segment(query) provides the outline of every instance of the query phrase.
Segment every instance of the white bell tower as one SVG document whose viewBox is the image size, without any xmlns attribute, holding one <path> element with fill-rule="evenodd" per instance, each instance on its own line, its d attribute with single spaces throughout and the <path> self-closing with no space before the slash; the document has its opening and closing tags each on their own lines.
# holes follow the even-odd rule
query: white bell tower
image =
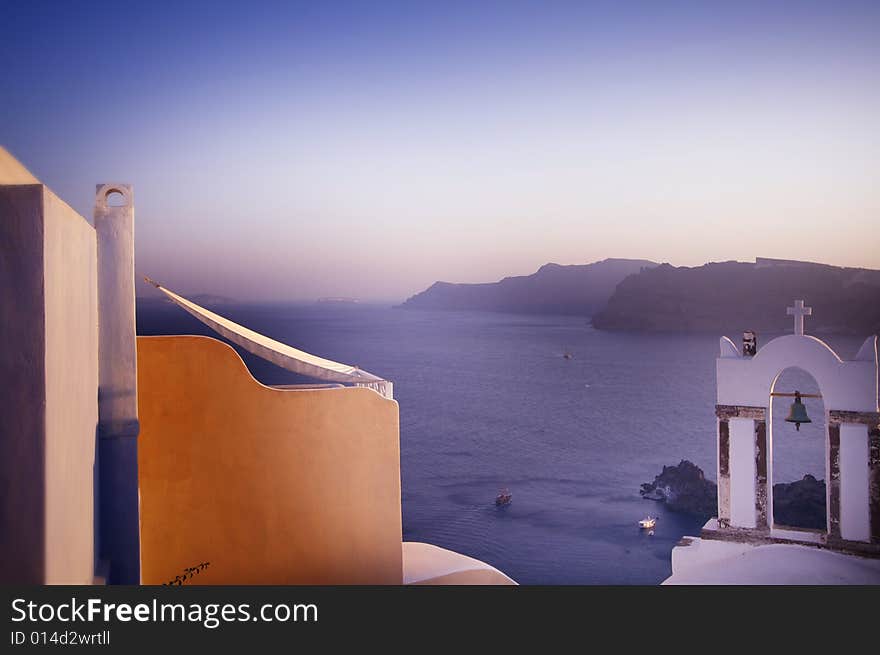
<svg viewBox="0 0 880 655">
<path fill-rule="evenodd" d="M 703 538 L 732 541 L 809 543 L 854 552 L 880 552 L 880 414 L 878 410 L 878 357 L 876 336 L 867 337 L 854 360 L 845 361 L 821 339 L 804 334 L 804 317 L 812 314 L 812 309 L 799 300 L 786 310 L 794 319 L 794 333 L 774 339 L 758 350 L 754 356 L 744 356 L 729 338 L 721 337 L 719 357 L 716 361 L 717 385 L 718 515 L 707 523 L 702 532 Z M 825 463 L 827 527 L 824 533 L 774 526 L 772 508 L 772 429 L 768 431 L 771 395 L 790 395 L 774 393 L 774 386 L 783 370 L 795 366 L 811 374 L 818 384 L 826 410 Z"/>
</svg>

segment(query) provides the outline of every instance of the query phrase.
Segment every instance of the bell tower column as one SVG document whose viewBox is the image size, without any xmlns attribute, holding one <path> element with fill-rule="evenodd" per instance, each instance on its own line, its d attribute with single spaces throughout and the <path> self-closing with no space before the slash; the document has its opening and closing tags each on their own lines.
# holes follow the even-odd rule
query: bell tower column
<svg viewBox="0 0 880 655">
<path fill-rule="evenodd" d="M 829 482 L 827 492 L 829 541 L 860 542 L 880 543 L 880 414 L 873 412 L 862 412 L 829 410 L 827 418 L 828 429 L 827 448 L 827 474 Z"/>
<path fill-rule="evenodd" d="M 869 431 L 869 482 L 870 522 L 870 541 L 874 544 L 880 544 L 880 420 Z"/>
<path fill-rule="evenodd" d="M 762 418 L 754 420 L 755 440 L 755 486 L 756 490 L 755 513 L 756 529 L 769 532 L 768 501 L 768 494 L 772 492 L 768 488 L 768 470 L 769 460 L 767 442 L 766 420 L 762 417 L 767 412 L 761 408 Z"/>
<path fill-rule="evenodd" d="M 768 528 L 768 488 L 767 477 L 768 461 L 766 431 L 766 408 L 760 407 L 718 404 L 715 409 L 718 422 L 718 515 L 720 528 L 731 527 L 753 529 L 766 532 Z"/>
<path fill-rule="evenodd" d="M 729 527 L 730 523 L 730 468 L 729 464 L 730 448 L 729 420 L 719 413 L 719 406 L 715 409 L 718 417 L 718 481 L 717 491 L 718 495 L 718 519 L 719 527 Z"/>
</svg>

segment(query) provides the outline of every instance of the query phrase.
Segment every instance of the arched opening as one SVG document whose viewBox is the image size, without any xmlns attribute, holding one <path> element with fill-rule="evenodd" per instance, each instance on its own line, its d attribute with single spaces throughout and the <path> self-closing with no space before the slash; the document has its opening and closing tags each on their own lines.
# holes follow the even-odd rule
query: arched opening
<svg viewBox="0 0 880 655">
<path fill-rule="evenodd" d="M 127 201 L 125 195 L 117 189 L 111 189 L 106 193 L 105 198 L 106 205 L 109 207 L 123 207 L 127 205 Z"/>
<path fill-rule="evenodd" d="M 783 370 L 777 377 L 771 389 L 771 394 L 793 394 L 797 391 L 803 395 L 801 399 L 810 422 L 802 423 L 798 426 L 785 420 L 789 415 L 796 398 L 780 395 L 771 395 L 768 431 L 769 457 L 768 484 L 772 490 L 769 514 L 774 528 L 825 532 L 827 528 L 826 457 L 826 432 L 825 409 L 822 397 L 815 397 L 821 394 L 817 381 L 807 372 L 795 366 Z"/>
</svg>

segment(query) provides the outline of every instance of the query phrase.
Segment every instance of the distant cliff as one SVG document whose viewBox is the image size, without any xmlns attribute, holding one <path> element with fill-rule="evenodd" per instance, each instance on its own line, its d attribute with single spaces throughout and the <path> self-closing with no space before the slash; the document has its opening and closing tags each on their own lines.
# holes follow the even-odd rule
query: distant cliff
<svg viewBox="0 0 880 655">
<path fill-rule="evenodd" d="M 806 332 L 816 334 L 824 333 L 866 335 L 880 333 L 880 270 L 833 267 L 829 265 L 758 258 L 755 263 L 728 262 L 707 264 L 696 268 L 676 267 L 666 264 L 644 270 L 627 278 L 620 283 L 604 309 L 593 316 L 592 323 L 598 329 L 678 332 L 725 332 L 732 336 L 734 332 L 749 329 L 770 333 L 792 331 L 792 320 L 784 310 L 796 299 L 804 299 L 813 309 L 813 315 L 806 318 Z"/>
<path fill-rule="evenodd" d="M 592 264 L 565 266 L 551 263 L 543 266 L 533 275 L 505 278 L 499 282 L 480 284 L 458 284 L 438 282 L 426 290 L 410 298 L 399 307 L 407 309 L 455 310 L 480 310 L 519 313 L 533 313 L 589 315 L 603 307 L 617 285 L 627 276 L 640 272 L 643 268 L 656 266 L 656 263 L 645 260 L 606 259 Z"/>
</svg>

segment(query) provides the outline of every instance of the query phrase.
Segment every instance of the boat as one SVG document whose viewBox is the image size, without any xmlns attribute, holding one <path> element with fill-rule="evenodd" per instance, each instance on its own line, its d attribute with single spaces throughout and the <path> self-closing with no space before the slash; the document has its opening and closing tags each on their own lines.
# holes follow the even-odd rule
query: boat
<svg viewBox="0 0 880 655">
<path fill-rule="evenodd" d="M 512 495 L 510 491 L 506 488 L 501 489 L 498 495 L 495 500 L 495 505 L 499 507 L 509 505 L 512 501 Z"/>
<path fill-rule="evenodd" d="M 651 529 L 651 530 L 655 527 L 657 519 L 654 517 L 648 516 L 638 522 L 641 529 Z"/>
<path fill-rule="evenodd" d="M 568 360 L 572 359 L 572 355 L 570 352 L 566 351 L 563 355 L 563 358 Z"/>
</svg>

